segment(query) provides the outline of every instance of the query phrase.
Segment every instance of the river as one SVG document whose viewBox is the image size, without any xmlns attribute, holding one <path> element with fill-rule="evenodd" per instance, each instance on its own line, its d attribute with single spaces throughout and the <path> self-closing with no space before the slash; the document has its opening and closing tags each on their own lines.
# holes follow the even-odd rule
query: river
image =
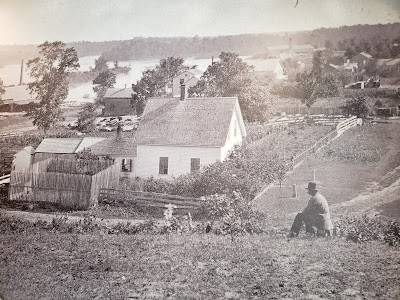
<svg viewBox="0 0 400 300">
<path fill-rule="evenodd" d="M 132 60 L 128 61 L 120 61 L 119 66 L 128 66 L 131 68 L 128 74 L 117 74 L 115 88 L 131 87 L 132 83 L 136 83 L 142 77 L 142 72 L 149 68 L 155 67 L 159 62 L 159 60 Z M 69 94 L 65 102 L 70 103 L 74 102 L 79 103 L 91 101 L 95 100 L 95 94 L 93 91 L 93 85 L 91 81 L 77 85 L 70 85 Z M 21 64 L 12 64 L 0 68 L 0 77 L 3 81 L 4 85 L 8 86 L 11 85 L 18 85 L 20 80 L 20 72 Z M 185 60 L 185 64 L 190 66 L 197 65 L 198 69 L 205 71 L 211 63 L 211 59 L 199 59 L 189 58 Z M 79 71 L 86 71 L 94 67 L 94 61 L 100 56 L 86 56 L 79 59 L 80 66 Z M 24 71 L 23 82 L 29 82 L 30 78 L 27 72 L 25 63 Z M 242 57 L 250 64 L 252 64 L 252 60 L 248 59 L 248 57 Z M 108 66 L 112 67 L 112 62 L 110 62 Z"/>
</svg>

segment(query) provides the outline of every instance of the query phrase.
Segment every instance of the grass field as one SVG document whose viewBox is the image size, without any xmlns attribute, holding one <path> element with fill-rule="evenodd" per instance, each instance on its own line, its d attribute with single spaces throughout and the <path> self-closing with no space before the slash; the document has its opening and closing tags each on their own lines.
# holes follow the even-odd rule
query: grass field
<svg viewBox="0 0 400 300">
<path fill-rule="evenodd" d="M 134 236 L 93 234 L 89 235 L 60 234 L 48 232 L 42 232 L 35 234 L 23 234 L 1 235 L 2 250 L 0 254 L 0 267 L 2 271 L 0 287 L 5 299 L 279 299 L 398 299 L 400 283 L 400 258 L 398 250 L 377 243 L 357 244 L 334 238 L 330 239 L 303 238 L 288 241 L 284 237 L 264 235 L 239 237 L 232 243 L 229 237 L 210 235 L 138 235 Z"/>
</svg>

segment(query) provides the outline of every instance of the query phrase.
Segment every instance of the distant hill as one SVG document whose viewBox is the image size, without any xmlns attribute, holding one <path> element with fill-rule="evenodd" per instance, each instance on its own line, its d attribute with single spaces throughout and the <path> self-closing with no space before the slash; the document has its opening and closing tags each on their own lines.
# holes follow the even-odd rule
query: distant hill
<svg viewBox="0 0 400 300">
<path fill-rule="evenodd" d="M 142 38 L 138 37 L 130 40 L 120 41 L 86 42 L 88 41 L 68 43 L 69 47 L 76 47 L 79 57 L 103 54 L 105 58 L 112 61 L 138 59 L 159 59 L 171 56 L 206 58 L 219 55 L 221 51 L 237 52 L 241 55 L 252 55 L 265 53 L 268 46 L 286 45 L 291 37 L 294 44 L 310 44 L 316 47 L 323 47 L 326 41 L 330 41 L 335 48 L 342 40 L 353 40 L 356 44 L 363 40 L 370 41 L 375 39 L 392 40 L 400 35 L 400 23 L 392 24 L 362 25 L 346 26 L 335 28 L 322 28 L 311 31 L 261 34 L 248 34 L 212 37 L 182 37 L 164 38 L 150 37 Z M 37 49 L 35 45 L 0 46 L 0 66 L 11 63 L 18 63 L 22 58 L 27 59 L 37 56 Z"/>
</svg>

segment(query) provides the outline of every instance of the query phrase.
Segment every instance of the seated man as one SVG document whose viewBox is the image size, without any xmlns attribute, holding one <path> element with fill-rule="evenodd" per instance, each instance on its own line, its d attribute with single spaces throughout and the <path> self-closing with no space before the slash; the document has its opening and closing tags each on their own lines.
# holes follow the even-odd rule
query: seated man
<svg viewBox="0 0 400 300">
<path fill-rule="evenodd" d="M 307 206 L 302 213 L 298 213 L 296 216 L 291 229 L 290 237 L 298 236 L 298 235 L 303 224 L 304 223 L 306 227 L 306 232 L 315 234 L 314 226 L 317 230 L 318 235 L 326 236 L 327 232 L 329 235 L 333 227 L 330 216 L 328 203 L 324 196 L 319 193 L 316 187 L 316 182 L 309 182 L 307 188 L 308 194 L 312 196 L 309 201 Z"/>
</svg>

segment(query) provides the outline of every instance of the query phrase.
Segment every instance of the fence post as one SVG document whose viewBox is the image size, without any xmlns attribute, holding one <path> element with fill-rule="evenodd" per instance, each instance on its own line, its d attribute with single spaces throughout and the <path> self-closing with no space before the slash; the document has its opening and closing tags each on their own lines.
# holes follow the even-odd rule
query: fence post
<svg viewBox="0 0 400 300">
<path fill-rule="evenodd" d="M 293 184 L 293 198 L 297 198 L 297 185 L 295 184 Z"/>
<path fill-rule="evenodd" d="M 286 159 L 285 152 L 285 145 L 283 145 L 283 161 L 287 160 Z"/>
</svg>

